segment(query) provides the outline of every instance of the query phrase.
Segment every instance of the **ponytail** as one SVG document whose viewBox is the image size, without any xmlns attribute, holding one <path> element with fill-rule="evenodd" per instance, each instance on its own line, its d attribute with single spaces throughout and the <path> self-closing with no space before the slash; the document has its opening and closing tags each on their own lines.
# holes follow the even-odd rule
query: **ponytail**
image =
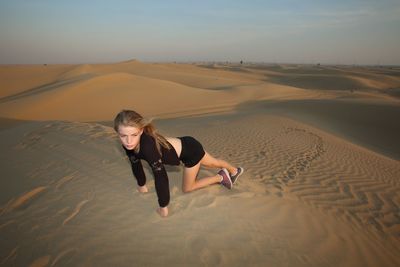
<svg viewBox="0 0 400 267">
<path fill-rule="evenodd" d="M 147 122 L 149 123 L 144 126 L 143 130 L 145 133 L 151 136 L 155 139 L 156 146 L 159 153 L 161 156 L 161 146 L 167 149 L 170 149 L 171 147 L 171 146 L 168 142 L 165 137 L 158 133 L 153 123 L 151 122 Z"/>
</svg>

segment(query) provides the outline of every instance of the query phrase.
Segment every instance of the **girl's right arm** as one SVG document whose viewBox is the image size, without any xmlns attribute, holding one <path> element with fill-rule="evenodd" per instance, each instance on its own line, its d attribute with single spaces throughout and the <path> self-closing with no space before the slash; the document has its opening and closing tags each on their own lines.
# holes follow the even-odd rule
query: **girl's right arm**
<svg viewBox="0 0 400 267">
<path fill-rule="evenodd" d="M 141 160 L 137 158 L 133 155 L 130 155 L 129 158 L 131 165 L 132 171 L 137 181 L 138 186 L 141 187 L 145 186 L 146 182 L 146 178 L 141 161 Z"/>
</svg>

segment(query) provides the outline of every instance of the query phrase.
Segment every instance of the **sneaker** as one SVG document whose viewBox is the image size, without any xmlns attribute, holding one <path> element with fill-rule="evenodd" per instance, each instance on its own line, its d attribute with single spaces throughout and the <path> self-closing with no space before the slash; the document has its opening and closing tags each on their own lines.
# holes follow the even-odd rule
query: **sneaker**
<svg viewBox="0 0 400 267">
<path fill-rule="evenodd" d="M 224 167 L 223 169 L 221 169 L 218 173 L 222 178 L 220 184 L 224 186 L 229 189 L 233 188 L 232 187 L 232 182 L 230 176 L 228 172 Z"/>
<path fill-rule="evenodd" d="M 237 168 L 237 173 L 234 175 L 230 175 L 230 176 L 232 183 L 232 184 L 236 184 L 235 183 L 240 175 L 244 172 L 244 169 L 242 167 L 238 167 L 240 168 Z"/>
</svg>

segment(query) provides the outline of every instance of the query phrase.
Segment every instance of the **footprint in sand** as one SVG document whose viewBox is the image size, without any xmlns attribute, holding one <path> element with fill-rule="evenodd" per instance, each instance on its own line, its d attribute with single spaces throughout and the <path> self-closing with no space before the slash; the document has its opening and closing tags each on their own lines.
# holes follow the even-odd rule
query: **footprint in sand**
<svg viewBox="0 0 400 267">
<path fill-rule="evenodd" d="M 306 171 L 313 162 L 322 156 L 325 152 L 324 141 L 320 136 L 310 131 L 304 129 L 292 127 L 287 127 L 282 129 L 279 133 L 272 138 L 268 140 L 268 149 L 263 149 L 254 156 L 253 160 L 254 166 L 249 167 L 247 170 L 252 177 L 266 185 L 267 192 L 282 197 L 285 189 L 289 183 L 297 178 L 301 173 Z M 272 171 L 272 174 L 265 174 Z M 265 166 L 268 166 L 267 170 Z"/>
<path fill-rule="evenodd" d="M 312 146 L 298 155 L 296 157 L 287 167 L 284 171 L 281 180 L 284 184 L 288 183 L 299 175 L 299 173 L 304 171 L 311 163 L 313 161 L 321 157 L 325 151 L 322 138 L 319 136 L 311 132 L 309 132 L 303 129 L 293 128 L 288 128 L 285 134 L 294 134 L 297 136 L 305 135 L 304 140 L 312 143 L 308 146 Z"/>
<path fill-rule="evenodd" d="M 202 208 L 215 207 L 217 203 L 216 198 L 215 196 L 211 196 L 205 195 L 196 198 L 189 202 L 188 208 L 194 208 L 192 207 L 198 208 Z"/>
</svg>

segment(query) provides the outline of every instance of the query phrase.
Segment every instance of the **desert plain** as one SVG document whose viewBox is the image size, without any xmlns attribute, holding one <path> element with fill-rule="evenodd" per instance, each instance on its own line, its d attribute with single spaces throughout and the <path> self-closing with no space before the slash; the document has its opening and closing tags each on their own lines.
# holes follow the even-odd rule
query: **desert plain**
<svg viewBox="0 0 400 267">
<path fill-rule="evenodd" d="M 147 63 L 132 60 L 110 64 L 54 65 L 0 65 L 0 266 L 367 266 L 400 266 L 400 68 L 395 66 L 354 66 L 205 62 L 179 64 L 175 63 Z M 113 117 L 122 109 L 133 109 L 153 120 L 160 133 L 166 136 L 192 135 L 198 139 L 209 153 L 244 167 L 245 172 L 231 190 L 215 185 L 186 194 L 181 191 L 182 167 L 167 167 L 171 192 L 170 215 L 163 219 L 156 213 L 157 203 L 152 174 L 149 167 L 145 165 L 150 193 L 139 193 L 127 159 L 112 126 Z M 199 177 L 215 174 L 217 170 L 201 169 Z"/>
</svg>

